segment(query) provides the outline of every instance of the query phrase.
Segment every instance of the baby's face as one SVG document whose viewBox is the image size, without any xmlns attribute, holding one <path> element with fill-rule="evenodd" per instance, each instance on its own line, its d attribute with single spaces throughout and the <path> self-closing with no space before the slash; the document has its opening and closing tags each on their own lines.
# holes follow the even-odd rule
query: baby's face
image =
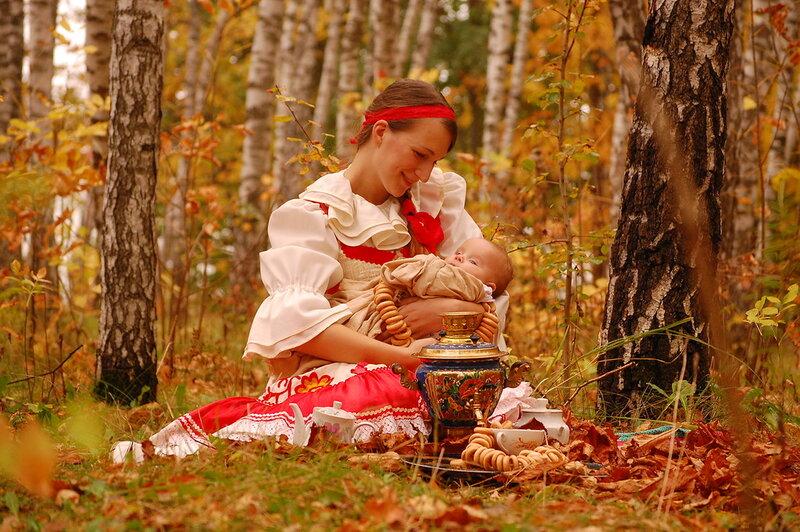
<svg viewBox="0 0 800 532">
<path fill-rule="evenodd" d="M 482 238 L 475 238 L 464 241 L 459 247 L 454 254 L 445 259 L 446 263 L 458 267 L 476 277 L 494 290 L 496 287 L 496 274 L 501 266 L 499 261 L 504 258 L 498 256 L 501 252 L 490 243 Z"/>
</svg>

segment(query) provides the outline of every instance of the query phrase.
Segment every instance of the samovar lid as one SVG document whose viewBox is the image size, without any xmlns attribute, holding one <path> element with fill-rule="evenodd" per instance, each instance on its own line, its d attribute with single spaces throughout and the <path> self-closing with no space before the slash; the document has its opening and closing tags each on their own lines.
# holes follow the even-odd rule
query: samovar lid
<svg viewBox="0 0 800 532">
<path fill-rule="evenodd" d="M 475 332 L 480 325 L 483 314 L 482 312 L 449 312 L 441 314 L 443 329 L 439 334 L 439 341 L 423 348 L 416 356 L 422 360 L 498 360 L 503 354 L 495 344 L 481 341 L 479 336 Z"/>
</svg>

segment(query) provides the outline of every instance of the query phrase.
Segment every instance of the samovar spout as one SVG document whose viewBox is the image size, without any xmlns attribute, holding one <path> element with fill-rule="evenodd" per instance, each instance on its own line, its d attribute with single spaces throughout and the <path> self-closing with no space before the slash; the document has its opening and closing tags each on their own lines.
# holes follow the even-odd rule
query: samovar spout
<svg viewBox="0 0 800 532">
<path fill-rule="evenodd" d="M 392 372 L 399 376 L 401 385 L 410 390 L 415 391 L 419 391 L 418 383 L 410 378 L 409 379 L 408 370 L 399 363 L 394 363 L 391 367 Z"/>
</svg>

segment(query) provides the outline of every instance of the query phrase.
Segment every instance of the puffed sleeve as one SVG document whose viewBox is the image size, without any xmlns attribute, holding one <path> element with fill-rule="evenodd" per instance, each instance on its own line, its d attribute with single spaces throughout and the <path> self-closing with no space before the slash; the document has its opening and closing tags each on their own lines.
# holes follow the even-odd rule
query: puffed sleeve
<svg viewBox="0 0 800 532">
<path fill-rule="evenodd" d="M 338 260 L 339 246 L 334 234 L 327 226 L 325 215 L 317 204 L 297 199 L 286 203 L 271 214 L 268 229 L 271 249 L 260 253 L 260 271 L 268 296 L 262 303 L 253 320 L 245 350 L 245 359 L 257 355 L 267 358 L 284 358 L 291 355 L 290 350 L 312 339 L 329 326 L 349 316 L 351 312 L 344 303 L 332 307 L 325 296 L 326 290 L 342 280 L 342 270 Z"/>
</svg>

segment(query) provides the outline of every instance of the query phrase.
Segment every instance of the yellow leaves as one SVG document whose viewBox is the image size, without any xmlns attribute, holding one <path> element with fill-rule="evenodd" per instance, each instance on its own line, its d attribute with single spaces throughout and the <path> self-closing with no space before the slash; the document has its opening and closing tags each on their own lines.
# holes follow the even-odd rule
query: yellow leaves
<svg viewBox="0 0 800 532">
<path fill-rule="evenodd" d="M 293 120 L 291 116 L 287 115 L 275 115 L 273 118 L 273 122 L 278 123 L 283 123 L 290 122 Z"/>
<path fill-rule="evenodd" d="M 757 108 L 757 104 L 755 100 L 749 96 L 745 96 L 742 101 L 742 106 L 743 110 L 748 111 L 753 110 Z"/>
<path fill-rule="evenodd" d="M 0 416 L 0 474 L 9 477 L 20 484 L 33 494 L 42 497 L 51 497 L 53 493 L 52 479 L 56 463 L 56 454 L 51 440 L 36 422 L 32 421 L 14 435 L 5 418 Z"/>
</svg>

